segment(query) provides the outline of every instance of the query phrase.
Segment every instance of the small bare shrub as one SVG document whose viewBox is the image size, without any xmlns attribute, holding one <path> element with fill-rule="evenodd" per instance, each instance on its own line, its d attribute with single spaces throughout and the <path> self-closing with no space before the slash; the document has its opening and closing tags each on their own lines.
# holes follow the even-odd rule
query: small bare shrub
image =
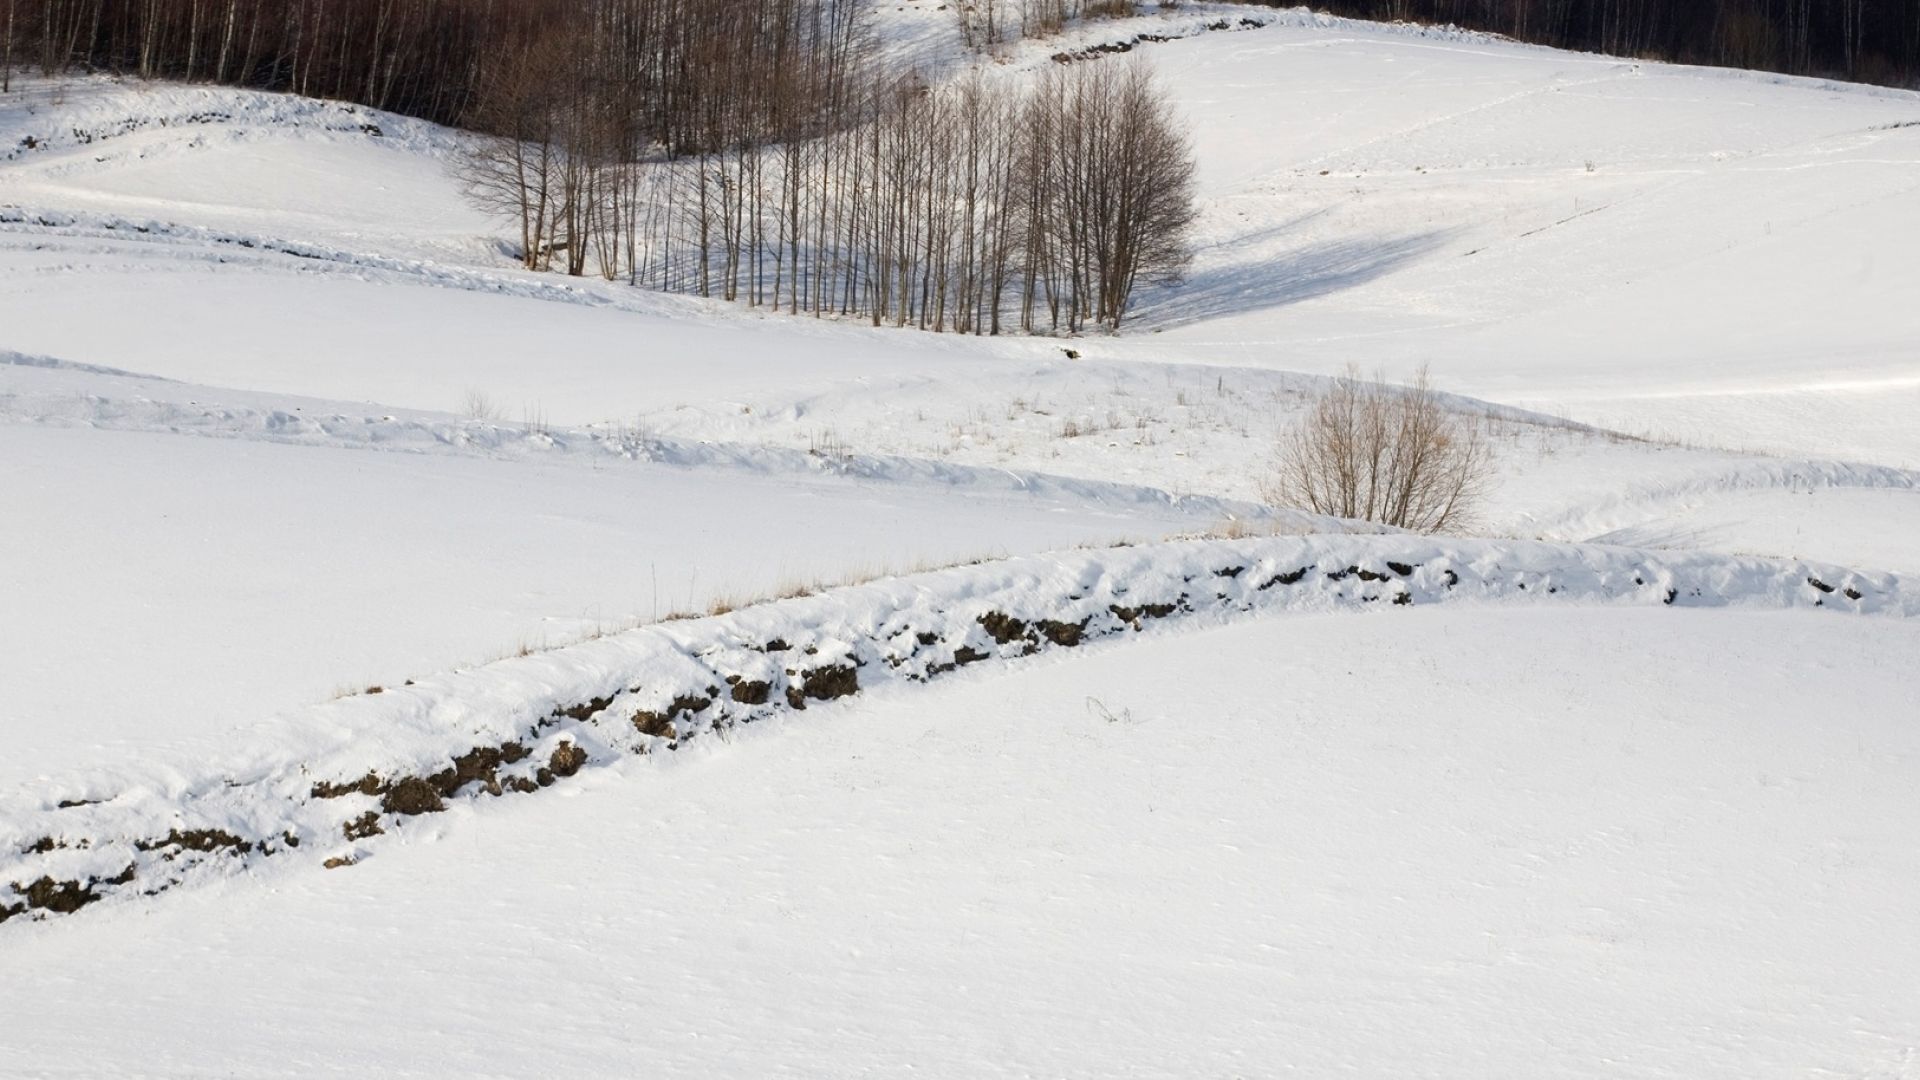
<svg viewBox="0 0 1920 1080">
<path fill-rule="evenodd" d="M 846 463 L 852 461 L 853 453 L 850 445 L 831 428 L 810 435 L 808 452 L 810 456 L 831 461 Z"/>
<path fill-rule="evenodd" d="M 1279 441 L 1274 469 L 1261 488 L 1269 503 L 1427 532 L 1461 528 L 1470 521 L 1491 480 L 1492 458 L 1477 419 L 1448 409 L 1431 386 L 1424 367 L 1410 386 L 1400 387 L 1352 371 L 1335 382 Z"/>
<path fill-rule="evenodd" d="M 501 417 L 500 411 L 487 393 L 476 389 L 468 389 L 464 406 L 464 415 L 470 420 L 484 422 L 497 422 Z"/>
<path fill-rule="evenodd" d="M 525 435 L 530 438 L 544 437 L 550 434 L 550 430 L 544 409 L 538 405 L 524 405 L 522 411 L 522 428 Z"/>
</svg>

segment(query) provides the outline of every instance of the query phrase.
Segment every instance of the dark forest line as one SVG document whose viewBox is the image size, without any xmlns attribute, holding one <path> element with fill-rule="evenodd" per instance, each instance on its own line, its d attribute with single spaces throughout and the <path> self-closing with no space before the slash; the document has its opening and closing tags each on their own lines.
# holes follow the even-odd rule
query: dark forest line
<svg viewBox="0 0 1920 1080">
<path fill-rule="evenodd" d="M 943 88 L 878 62 L 868 0 L 0 0 L 8 58 L 52 72 L 77 68 L 286 91 L 355 102 L 463 127 L 476 134 L 460 171 L 474 201 L 517 227 L 523 265 L 808 314 L 964 333 L 1064 332 L 1121 324 L 1140 282 L 1173 280 L 1185 264 L 1192 211 L 1192 156 L 1147 68 L 1104 64 L 1052 70 L 1025 92 L 975 78 Z M 1131 13 L 1133 0 L 991 0 L 996 39 L 1050 33 L 1079 17 Z"/>
<path fill-rule="evenodd" d="M 1314 10 L 1361 19 L 1447 25 L 1501 34 L 1520 41 L 1573 50 L 1670 62 L 1753 69 L 1905 87 L 1920 86 L 1920 0 L 1314 0 Z M 1297 7 L 1283 0 L 1237 0 L 1265 7 Z"/>
<path fill-rule="evenodd" d="M 345 100 L 456 126 L 483 125 L 479 105 L 489 80 L 514 59 L 587 37 L 618 51 L 628 88 L 645 92 L 650 125 L 670 143 L 692 126 L 693 97 L 722 90 L 720 78 L 758 78 L 742 62 L 781 66 L 797 42 L 829 36 L 849 23 L 858 4 L 789 0 L 0 0 L 0 82 L 17 69 L 104 71 L 141 77 L 199 81 Z M 1555 47 L 1677 62 L 1739 67 L 1901 86 L 1920 85 L 1920 0 L 1317 0 L 1314 9 L 1357 18 L 1456 25 Z M 952 6 L 970 42 L 982 44 L 1057 31 L 1074 18 L 1124 14 L 1153 5 L 1136 0 L 969 0 Z M 1241 0 L 1262 7 L 1294 6 L 1284 0 Z M 547 54 L 557 74 L 563 77 L 567 57 Z"/>
<path fill-rule="evenodd" d="M 99 70 L 342 99 L 475 131 L 462 174 L 471 197 L 517 227 L 523 264 L 788 311 L 963 333 L 1068 333 L 1121 326 L 1140 283 L 1175 281 L 1186 264 L 1193 213 L 1192 152 L 1146 67 L 1103 63 L 1057 67 L 1025 90 L 980 76 L 942 87 L 879 62 L 869 0 L 0 0 L 0 69 Z M 1920 64 L 1920 0 L 1323 0 L 1321 8 L 1354 17 L 1448 23 L 1556 46 L 1613 54 L 1908 82 Z M 969 0 L 950 9 L 973 48 L 1057 33 L 1075 19 L 1131 14 L 1150 5 L 1129 0 Z"/>
</svg>

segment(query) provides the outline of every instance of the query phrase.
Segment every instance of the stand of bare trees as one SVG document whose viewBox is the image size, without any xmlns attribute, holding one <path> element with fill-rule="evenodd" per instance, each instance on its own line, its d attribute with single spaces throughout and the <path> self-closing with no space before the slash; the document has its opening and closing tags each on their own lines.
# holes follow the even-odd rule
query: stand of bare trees
<svg viewBox="0 0 1920 1080">
<path fill-rule="evenodd" d="M 0 49 L 11 62 L 33 65 L 51 73 L 75 68 L 249 87 L 352 101 L 449 124 L 476 125 L 479 92 L 542 58 L 551 60 L 555 41 L 591 54 L 595 76 L 613 92 L 627 92 L 643 129 L 684 139 L 700 122 L 706 96 L 719 92 L 731 109 L 739 98 L 771 101 L 773 69 L 785 66 L 775 54 L 799 39 L 847 22 L 860 5 L 851 0 L 0 0 Z M 545 71 L 561 79 L 569 63 Z"/>
<path fill-rule="evenodd" d="M 865 22 L 869 0 L 0 0 L 7 71 L 16 52 L 50 72 L 76 66 L 330 96 L 462 125 L 477 135 L 463 175 L 474 201 L 513 223 L 523 264 L 791 311 L 966 333 L 1049 332 L 1120 326 L 1140 281 L 1172 279 L 1185 265 L 1194 173 L 1189 151 L 1145 67 L 1102 62 L 1055 70 L 1024 92 L 984 74 L 942 89 L 879 68 Z M 1134 0 L 993 0 L 1023 33 L 1048 33 L 1069 17 L 1131 12 Z"/>
<path fill-rule="evenodd" d="M 702 248 L 722 242 L 737 264 L 720 270 L 722 281 L 738 281 L 741 241 L 763 207 L 762 147 L 806 143 L 842 122 L 863 44 L 858 0 L 569 0 L 568 17 L 522 28 L 503 41 L 499 55 L 472 79 L 464 121 L 482 135 L 464 170 L 469 191 L 478 204 L 517 222 L 522 257 L 527 267 L 639 279 L 636 266 L 670 256 L 673 237 L 663 236 L 658 181 L 648 163 L 694 161 L 718 186 L 703 186 Z M 715 267 L 700 266 L 702 291 L 711 291 Z"/>
<path fill-rule="evenodd" d="M 593 46 L 618 51 L 625 76 L 655 91 L 647 101 L 654 127 L 679 125 L 701 109 L 701 87 L 738 72 L 748 49 L 760 60 L 812 32 L 814 19 L 850 19 L 851 4 L 826 0 L 0 0 L 0 92 L 9 88 L 16 63 L 52 72 L 76 68 L 218 83 L 347 100 L 450 124 L 468 124 L 476 89 L 545 34 L 602 36 Z M 1734 65 L 1899 85 L 1920 83 L 1920 0 L 1320 0 L 1314 7 L 1349 16 L 1458 24 L 1553 46 L 1687 62 Z M 962 28 L 975 45 L 1052 33 L 1074 18 L 1133 13 L 1141 0 L 954 0 Z M 743 22 L 772 32 L 733 36 Z M 1270 6 L 1291 6 L 1294 0 L 1245 0 Z"/>
<path fill-rule="evenodd" d="M 494 56 L 494 46 L 516 28 L 539 24 L 550 12 L 566 6 L 560 0 L 194 0 L 3 0 L 4 71 L 19 61 L 51 73 L 76 67 L 160 78 L 200 80 L 344 99 L 446 122 L 459 120 L 475 73 Z"/>
<path fill-rule="evenodd" d="M 528 268 L 555 268 L 798 313 L 859 317 L 881 324 L 961 333 L 1054 332 L 1121 325 L 1139 282 L 1172 280 L 1187 264 L 1193 193 L 1192 156 L 1146 66 L 1111 62 L 1055 68 L 1024 91 L 977 74 L 943 89 L 859 67 L 849 53 L 836 62 L 799 63 L 783 82 L 794 88 L 759 110 L 751 99 L 702 111 L 691 139 L 643 144 L 591 74 L 562 83 L 541 75 L 543 63 L 486 90 L 480 99 L 496 135 L 477 146 L 467 169 L 469 189 L 481 204 L 517 223 Z M 795 57 L 816 46 L 839 54 L 840 38 L 803 43 Z"/>
</svg>

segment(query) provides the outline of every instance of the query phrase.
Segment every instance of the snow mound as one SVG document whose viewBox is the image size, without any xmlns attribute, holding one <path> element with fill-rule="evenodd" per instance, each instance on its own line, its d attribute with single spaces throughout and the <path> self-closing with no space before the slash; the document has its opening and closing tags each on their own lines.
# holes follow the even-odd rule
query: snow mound
<svg viewBox="0 0 1920 1080">
<path fill-rule="evenodd" d="M 659 751 L 890 684 L 923 682 L 981 661 L 1012 659 L 1136 633 L 1161 621 L 1210 622 L 1264 612 L 1360 610 L 1452 602 L 1826 609 L 1905 618 L 1920 615 L 1920 597 L 1896 577 L 1803 563 L 1544 544 L 1387 537 L 1314 537 L 1192 542 L 1015 559 L 878 582 L 696 620 L 653 626 L 545 654 L 527 656 L 338 701 L 284 717 L 273 737 L 218 762 L 151 763 L 52 783 L 0 800 L 0 882 L 12 886 L 0 914 L 42 917 L 259 869 L 264 860 L 292 852 L 337 864 L 359 858 L 371 839 L 458 799 L 542 791 L 596 764 Z"/>
<path fill-rule="evenodd" d="M 277 397 L 261 402 L 216 402 L 210 397 L 222 391 L 114 369 L 0 350 L 0 369 L 10 366 L 165 384 L 135 395 L 115 396 L 58 383 L 45 389 L 22 383 L 0 391 L 0 421 L 103 430 L 161 433 L 293 445 L 473 457 L 534 457 L 598 468 L 612 462 L 644 463 L 762 475 L 823 475 L 972 492 L 999 492 L 1119 510 L 1174 509 L 1197 522 L 1252 521 L 1293 532 L 1391 532 L 1392 527 L 1267 506 L 1244 500 L 1178 493 L 1153 486 L 1062 476 L 1034 470 L 978 466 L 899 455 L 862 453 L 838 447 L 805 450 L 768 445 L 670 437 L 623 423 L 568 427 L 422 415 L 368 414 L 347 411 L 343 403 Z M 177 387 L 181 394 L 157 393 Z"/>
<path fill-rule="evenodd" d="M 106 162 L 121 151 L 111 148 L 142 132 L 187 131 L 236 140 L 286 133 L 384 140 L 387 145 L 419 153 L 446 154 L 459 148 L 459 135 L 438 125 L 351 103 L 221 87 L 144 82 L 101 76 L 51 81 L 26 80 L 19 94 L 0 108 L 0 161 L 9 162 L 84 150 L 91 165 Z"/>
</svg>

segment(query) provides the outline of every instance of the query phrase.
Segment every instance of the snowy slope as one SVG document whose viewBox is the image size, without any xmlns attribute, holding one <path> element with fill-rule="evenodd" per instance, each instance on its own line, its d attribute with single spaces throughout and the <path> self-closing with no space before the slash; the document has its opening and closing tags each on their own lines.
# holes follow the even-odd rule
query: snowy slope
<svg viewBox="0 0 1920 1080">
<path fill-rule="evenodd" d="M 210 888 L 157 904 L 4 931 L 9 1001 L 2 1068 L 22 1077 L 99 1070 L 141 1075 L 630 1075 L 639 1060 L 652 1076 L 1314 1076 L 1791 1078 L 1907 1075 L 1920 1042 L 1911 921 L 1915 804 L 1914 623 L 1781 612 L 1440 609 L 1268 620 L 1117 645 L 817 712 L 696 757 L 644 758 L 571 782 L 567 795 L 488 804 L 408 824 L 380 856 L 346 869 Z"/>
<path fill-rule="evenodd" d="M 282 96 L 104 80 L 28 81 L 0 110 L 0 351 L 0 422 L 22 507 L 7 538 L 13 602 L 5 708 L 32 741 L 23 776 L 42 770 L 41 750 L 82 738 L 96 761 L 127 751 L 125 718 L 156 713 L 163 738 L 212 738 L 347 688 L 387 682 L 788 584 L 1117 537 L 1145 539 L 1249 517 L 1276 432 L 1328 372 L 1351 360 L 1396 370 L 1433 357 L 1443 385 L 1566 411 L 1568 387 L 1648 383 L 1666 401 L 1734 410 L 1707 442 L 1762 446 L 1778 394 L 1693 394 L 1726 373 L 1733 346 L 1654 356 L 1627 343 L 1648 321 L 1628 303 L 1606 333 L 1450 346 L 1568 303 L 1642 295 L 1609 287 L 1595 257 L 1679 266 L 1718 226 L 1653 188 L 1720 202 L 1736 188 L 1829 216 L 1867 213 L 1884 168 L 1855 157 L 1900 148 L 1913 95 L 1611 62 L 1455 35 L 1280 14 L 1274 26 L 1151 47 L 1192 121 L 1207 200 L 1203 250 L 1190 284 L 1157 300 L 1135 334 L 1072 342 L 961 339 L 800 320 L 513 269 L 493 251 L 494 226 L 467 211 L 447 166 L 459 139 L 443 129 L 367 110 Z M 1919 569 L 1920 472 L 1830 460 L 1837 454 L 1900 464 L 1910 427 L 1896 386 L 1841 422 L 1808 414 L 1806 455 L 1760 461 L 1725 449 L 1633 441 L 1493 404 L 1502 481 L 1479 527 L 1490 534 L 1807 558 L 1890 569 Z M 1882 269 L 1848 294 L 1883 307 L 1879 320 L 1821 317 L 1837 344 L 1903 331 L 1897 293 L 1913 259 L 1840 238 Z M 1586 237 L 1592 257 L 1556 246 L 1586 221 L 1506 240 L 1600 189 L 1657 212 Z M 1314 253 L 1331 236 L 1354 254 L 1439 216 L 1433 245 L 1366 272 Z M 1857 188 L 1797 189 L 1758 163 L 1816 150 L 1868 178 Z M 905 6 L 882 22 L 886 42 L 953 59 L 944 15 Z M 1207 11 L 1079 29 L 1058 48 L 1204 28 Z M 1700 320 L 1772 325 L 1719 295 L 1663 286 L 1660 295 L 1693 298 Z M 1048 43 L 1028 43 L 995 66 L 1008 79 L 1047 64 Z M 1784 283 L 1832 278 L 1800 247 Z M 1300 104 L 1271 117 L 1248 111 L 1275 94 Z M 1635 431 L 1661 429 L 1650 414 L 1616 418 Z M 74 663 L 122 678 L 73 680 Z M 1866 131 L 1837 150 L 1823 131 Z M 1326 329 L 1358 318 L 1362 337 Z M 112 493 L 82 506 L 66 492 Z"/>
<path fill-rule="evenodd" d="M 1403 371 L 1427 361 L 1450 389 L 1621 428 L 1757 450 L 1920 465 L 1912 416 L 1920 405 L 1920 265 L 1908 240 L 1920 230 L 1920 96 L 1911 92 L 1576 55 L 1482 39 L 1440 42 L 1369 24 L 1295 17 L 1263 31 L 1170 43 L 1153 56 L 1193 126 L 1207 199 L 1206 248 L 1188 286 L 1164 293 L 1147 318 L 1167 330 L 1126 350 L 1329 372 L 1351 363 Z"/>
<path fill-rule="evenodd" d="M 0 1075 L 611 1075 L 722 1076 L 1909 1076 L 1920 1064 L 1912 937 L 1920 542 L 1919 95 L 1558 53 L 1462 33 L 1234 8 L 1270 26 L 1208 33 L 1216 8 L 1189 4 L 998 51 L 990 70 L 1015 81 L 1092 45 L 1195 34 L 1147 48 L 1194 133 L 1204 197 L 1198 262 L 1117 338 L 972 340 L 788 317 L 517 269 L 449 172 L 455 133 L 350 106 L 208 88 L 32 78 L 0 101 L 0 832 Z M 1485 417 L 1501 472 L 1474 539 L 1342 534 L 1359 526 L 1256 507 L 1274 433 L 1349 362 L 1400 376 L 1425 362 L 1459 408 Z M 898 0 L 877 13 L 881 46 L 938 79 L 964 70 L 951 10 L 935 0 Z M 1255 539 L 1161 541 L 1225 526 Z"/>
<path fill-rule="evenodd" d="M 894 684 L 926 682 L 977 662 L 1026 656 L 1165 626 L 1270 612 L 1387 609 L 1466 603 L 1795 608 L 1908 618 L 1920 615 L 1920 601 L 1899 578 L 1826 566 L 1702 556 L 1667 558 L 1624 549 L 1461 541 L 1450 544 L 1399 534 L 1158 545 L 999 561 L 866 585 L 700 620 L 647 627 L 535 656 L 504 659 L 481 669 L 384 687 L 241 731 L 231 746 L 174 746 L 146 735 L 138 768 L 81 768 L 29 785 L 23 798 L 0 800 L 0 853 L 0 876 L 26 899 L 0 908 L 0 918 L 70 913 L 102 899 L 122 903 L 262 866 L 356 857 L 356 844 L 454 799 L 536 792 L 583 769 L 731 735 L 745 725 Z"/>
<path fill-rule="evenodd" d="M 3 203 L 90 211 L 133 219 L 173 221 L 248 233 L 285 233 L 392 252 L 402 244 L 421 255 L 446 254 L 469 261 L 485 257 L 479 238 L 491 229 L 486 219 L 450 194 L 445 167 L 461 145 L 455 133 L 431 124 L 348 104 L 219 88 L 100 79 L 48 81 L 28 78 L 20 91 L 0 100 L 0 162 L 7 166 Z"/>
<path fill-rule="evenodd" d="M 1303 532 L 1343 525 L 1205 497 L 1178 499 L 1155 489 L 887 458 L 681 442 L 627 428 L 587 430 L 416 413 L 374 413 L 347 403 L 218 389 L 0 357 L 0 468 L 12 510 L 0 520 L 0 584 L 9 617 L 0 623 L 0 717 L 16 750 L 0 767 L 7 783 L 175 746 L 219 747 L 276 712 L 361 689 L 727 602 L 734 605 L 800 587 L 1018 552 L 1201 531 L 1234 517 Z"/>
<path fill-rule="evenodd" d="M 961 339 L 814 322 L 512 269 L 495 251 L 496 226 L 467 211 L 447 166 L 459 140 L 443 129 L 354 107 L 201 87 L 29 80 L 0 106 L 0 351 L 60 359 L 61 368 L 0 364 L 0 424 L 216 435 L 233 441 L 459 452 L 512 464 L 484 472 L 491 518 L 413 530 L 422 562 L 462 569 L 437 588 L 416 567 L 376 568 L 364 585 L 398 611 L 447 611 L 457 577 L 478 575 L 476 603 L 498 615 L 427 632 L 430 616 L 302 678 L 262 665 L 263 714 L 337 687 L 376 681 L 723 595 L 750 596 L 786 574 L 844 573 L 801 553 L 713 559 L 674 546 L 645 549 L 676 583 L 635 596 L 635 558 L 555 548 L 548 565 L 570 569 L 531 603 L 448 545 L 472 529 L 548 536 L 527 496 L 528 459 L 597 462 L 606 448 L 645 445 L 649 461 L 788 473 L 824 461 L 935 488 L 896 505 L 997 488 L 978 536 L 953 526 L 831 562 L 894 564 L 1208 526 L 1258 496 L 1272 438 L 1326 373 L 1353 361 L 1398 372 L 1430 359 L 1443 386 L 1547 411 L 1500 410 L 1501 484 L 1479 527 L 1490 534 L 1778 555 L 1901 569 L 1918 566 L 1911 419 L 1913 254 L 1901 241 L 1915 95 L 1568 55 L 1475 37 L 1282 13 L 1264 30 L 1204 34 L 1149 49 L 1192 123 L 1206 199 L 1201 258 L 1188 285 L 1153 298 L 1134 333 L 1073 343 Z M 67 531 L 21 526 L 10 560 L 46 600 L 16 626 L 46 625 L 65 596 L 170 610 L 92 569 L 110 565 L 138 580 L 192 580 L 144 552 L 197 550 L 203 513 L 261 514 L 232 500 L 149 512 L 140 530 L 114 532 L 73 521 L 93 542 L 89 560 L 60 560 Z M 113 438 L 15 457 L 16 482 L 50 500 L 61 490 L 161 487 L 118 463 L 152 439 Z M 36 716 L 69 693 L 56 673 L 89 624 L 23 638 Z M 914 3 L 881 19 L 888 45 L 953 59 L 946 16 Z M 1059 48 L 1202 29 L 1212 9 L 1078 28 Z M 995 538 L 1007 487 L 1034 493 L 1042 521 L 1085 506 L 1088 526 Z M 1696 440 L 1680 446 L 1601 436 L 1552 413 Z M 575 519 L 603 520 L 614 501 L 539 483 Z M 355 471 L 318 467 L 290 484 L 349 500 Z M 1009 79 L 1046 65 L 1050 44 L 1029 42 L 994 65 Z M 361 640 L 364 605 L 311 626 L 328 640 Z M 260 467 L 195 464 L 246 491 Z M 337 534 L 344 514 L 330 507 L 324 523 L 284 521 L 298 535 Z M 475 463 L 406 463 L 430 476 L 473 474 Z M 167 447 L 148 459 L 230 457 L 207 447 Z M 752 479 L 713 506 L 760 502 Z M 245 446 L 278 462 L 341 460 Z M 487 406 L 480 424 L 449 421 L 473 400 Z M 178 380 L 166 384 L 84 369 L 88 365 Z M 1709 272 L 1706 258 L 1738 261 L 1741 276 Z M 1865 278 L 1841 272 L 1837 258 L 1872 264 Z M 1791 452 L 1767 461 L 1736 452 L 1753 446 Z M 340 561 L 374 568 L 341 537 Z M 288 550 L 270 529 L 252 550 Z"/>
</svg>

